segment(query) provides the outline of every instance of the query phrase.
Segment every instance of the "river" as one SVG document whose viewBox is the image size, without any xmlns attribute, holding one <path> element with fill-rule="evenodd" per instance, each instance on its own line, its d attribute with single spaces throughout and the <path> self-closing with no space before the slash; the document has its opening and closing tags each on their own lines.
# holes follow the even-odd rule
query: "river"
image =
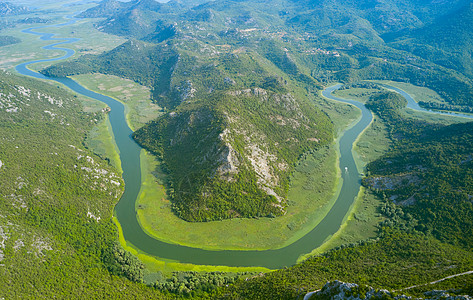
<svg viewBox="0 0 473 300">
<path fill-rule="evenodd" d="M 141 185 L 140 154 L 141 149 L 131 137 L 132 133 L 126 122 L 124 105 L 112 98 L 89 90 L 70 78 L 52 78 L 28 69 L 28 65 L 41 62 L 65 60 L 75 54 L 74 50 L 57 46 L 76 42 L 80 39 L 54 38 L 54 34 L 38 32 L 38 30 L 54 27 L 71 25 L 76 21 L 73 17 L 68 22 L 60 24 L 35 27 L 23 30 L 24 33 L 38 35 L 40 39 L 56 42 L 42 48 L 49 50 L 62 50 L 66 53 L 60 57 L 49 59 L 36 60 L 20 64 L 16 67 L 17 73 L 41 79 L 55 81 L 64 85 L 75 92 L 102 102 L 108 105 L 111 109 L 109 117 L 116 143 L 119 150 L 125 185 L 124 193 L 115 208 L 117 218 L 122 227 L 125 239 L 141 251 L 150 255 L 181 262 L 203 265 L 218 265 L 242 267 L 258 266 L 273 269 L 289 266 L 295 264 L 300 255 L 309 253 L 314 249 L 322 245 L 325 240 L 339 229 L 344 218 L 349 211 L 360 189 L 361 177 L 357 170 L 352 151 L 354 141 L 370 123 L 373 117 L 370 111 L 362 104 L 358 102 L 334 97 L 331 93 L 342 85 L 336 85 L 323 90 L 323 96 L 333 100 L 351 104 L 359 108 L 362 114 L 357 123 L 343 133 L 339 141 L 340 153 L 339 164 L 341 168 L 342 186 L 338 199 L 324 219 L 309 233 L 295 242 L 281 249 L 257 251 L 253 250 L 245 251 L 228 250 L 218 251 L 206 250 L 162 242 L 146 234 L 139 225 L 135 209 L 135 201 L 138 195 Z"/>
</svg>

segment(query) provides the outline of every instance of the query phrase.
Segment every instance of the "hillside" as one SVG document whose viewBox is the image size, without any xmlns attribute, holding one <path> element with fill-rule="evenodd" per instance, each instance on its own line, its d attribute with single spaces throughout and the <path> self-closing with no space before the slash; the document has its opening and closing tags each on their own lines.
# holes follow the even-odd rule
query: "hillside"
<svg viewBox="0 0 473 300">
<path fill-rule="evenodd" d="M 195 100 L 190 104 L 181 104 L 176 110 L 135 132 L 134 137 L 142 145 L 163 159 L 172 179 L 170 193 L 176 213 L 186 220 L 203 221 L 235 217 L 274 216 L 284 214 L 289 183 L 288 179 L 300 154 L 330 142 L 330 124 L 325 116 L 308 103 L 296 99 L 293 95 L 273 92 L 258 88 L 215 94 L 204 100 Z"/>
<path fill-rule="evenodd" d="M 473 28 L 473 7 L 471 3 L 467 3 L 462 7 L 445 15 L 441 16 L 425 26 L 413 31 L 405 36 L 399 37 L 392 44 L 395 48 L 404 49 L 416 55 L 425 57 L 430 60 L 440 65 L 457 70 L 470 76 L 473 74 L 472 63 L 472 47 L 471 49 L 472 39 L 470 33 Z"/>
<path fill-rule="evenodd" d="M 106 161 L 95 155 L 83 145 L 85 135 L 106 115 L 100 109 L 94 113 L 83 113 L 81 102 L 74 96 L 54 86 L 0 72 L 0 126 L 2 134 L 0 146 L 0 196 L 1 215 L 0 220 L 0 289 L 2 297 L 9 298 L 76 298 L 85 296 L 100 298 L 108 297 L 117 298 L 133 295 L 151 296 L 151 291 L 140 285 L 134 285 L 129 279 L 141 282 L 143 274 L 141 263 L 118 245 L 116 241 L 117 231 L 111 220 L 113 207 L 121 196 L 123 183 L 118 173 Z"/>
<path fill-rule="evenodd" d="M 21 40 L 17 38 L 12 36 L 0 36 L 0 47 L 9 45 L 19 43 L 20 41 Z"/>
<path fill-rule="evenodd" d="M 357 283 L 349 292 L 356 297 L 370 290 L 389 289 L 384 298 L 398 295 L 394 291 L 416 285 L 420 287 L 398 292 L 413 297 L 434 298 L 432 289 L 440 289 L 451 295 L 472 294 L 472 274 L 451 278 L 433 285 L 427 283 L 473 270 L 472 241 L 473 219 L 472 194 L 472 123 L 445 125 L 428 121 L 404 109 L 406 101 L 397 94 L 356 84 L 365 79 L 403 81 L 405 87 L 429 89 L 443 101 L 437 107 L 471 112 L 473 105 L 473 79 L 471 71 L 470 31 L 472 6 L 469 1 L 403 0 L 354 1 L 350 0 L 297 1 L 279 0 L 171 1 L 167 3 L 144 1 L 119 2 L 108 0 L 83 13 L 81 17 L 93 17 L 99 30 L 127 37 L 128 41 L 111 51 L 96 55 L 88 55 L 49 67 L 42 72 L 57 77 L 98 72 L 130 79 L 150 87 L 153 101 L 163 108 L 163 114 L 135 132 L 132 137 L 159 160 L 151 171 L 163 173 L 167 196 L 156 193 L 179 218 L 194 223 L 236 218 L 260 218 L 270 221 L 285 214 L 293 199 L 287 199 L 292 175 L 302 156 L 334 142 L 334 130 L 353 119 L 347 109 L 320 98 L 320 90 L 338 81 L 373 95 L 365 104 L 375 115 L 374 122 L 360 139 L 378 157 L 367 165 L 361 194 L 339 231 L 329 241 L 327 248 L 317 249 L 319 255 L 287 268 L 263 274 L 244 274 L 240 279 L 232 274 L 185 272 L 164 273 L 162 264 L 146 280 L 153 287 L 186 297 L 218 299 L 298 299 L 334 280 Z M 62 242 L 87 265 L 96 266 L 105 291 L 118 279 L 133 295 L 140 288 L 145 296 L 153 297 L 151 290 L 115 276 L 124 276 L 139 282 L 142 276 L 141 264 L 115 244 L 115 231 L 108 221 L 115 201 L 95 190 L 85 190 L 72 186 L 68 168 L 58 176 L 67 189 L 57 199 L 69 199 L 69 192 L 78 193 L 77 204 L 71 207 L 59 203 L 59 209 L 28 209 L 28 228 L 46 228 L 52 236 L 66 236 Z M 62 134 L 64 128 L 53 128 L 64 142 L 78 147 L 92 117 L 75 111 L 82 118 L 73 128 L 82 129 L 81 134 Z M 15 173 L 6 179 L 10 189 L 2 198 L 9 200 L 20 182 Z M 2 157 L 1 173 L 11 162 L 16 148 L 8 148 L 10 162 Z M 5 257 L 14 253 L 15 239 L 9 236 L 11 248 L 5 247 Z M 94 217 L 100 212 L 101 222 L 88 220 L 89 204 Z M 45 111 L 58 114 L 49 107 L 39 106 L 35 119 Z M 88 152 L 94 161 L 103 163 L 102 169 L 113 172 L 112 168 Z M 5 128 L 27 131 L 23 127 L 6 122 Z M 113 274 L 111 279 L 103 279 L 106 268 Z M 98 200 L 92 203 L 86 195 L 90 192 Z M 84 220 L 93 225 L 82 231 Z M 34 124 L 33 128 L 47 128 L 44 124 Z M 36 204 L 42 208 L 49 199 Z M 91 186 L 85 178 L 81 186 Z M 39 198 L 34 189 L 29 195 Z M 76 159 L 75 151 L 67 161 Z M 293 230 L 290 222 L 284 229 Z M 201 267 L 185 266 L 187 270 Z M 363 227 L 350 226 L 362 223 Z"/>
<path fill-rule="evenodd" d="M 205 38 L 181 27 L 175 27 L 175 33 L 166 37 L 161 34 L 169 28 L 146 38 L 148 42 L 132 40 L 107 53 L 97 56 L 84 56 L 75 61 L 57 65 L 43 71 L 47 75 L 61 76 L 95 72 L 126 77 L 151 87 L 154 100 L 161 106 L 168 108 L 168 114 L 137 131 L 134 136 L 139 143 L 162 159 L 170 179 L 168 193 L 173 202 L 173 209 L 178 216 L 190 221 L 206 221 L 237 217 L 279 216 L 285 213 L 289 178 L 293 170 L 293 165 L 302 154 L 332 142 L 332 126 L 326 115 L 309 102 L 305 91 L 315 89 L 319 86 L 316 80 L 310 77 L 284 49 L 284 44 L 266 39 L 259 42 L 261 32 L 248 43 L 257 45 L 254 50 L 246 49 L 237 53 L 228 49 L 218 49 L 218 43 L 206 45 Z M 220 40 L 238 44 L 244 32 L 222 34 Z M 194 7 L 195 12 L 208 9 L 227 12 L 218 2 Z M 219 24 L 210 22 L 209 30 L 214 31 Z M 195 43 L 184 42 L 192 35 Z M 158 40 L 167 39 L 159 44 L 149 42 Z"/>
<path fill-rule="evenodd" d="M 369 174 L 363 181 L 365 185 L 373 190 L 381 197 L 389 199 L 398 205 L 403 207 L 404 211 L 412 215 L 419 223 L 415 229 L 426 233 L 430 233 L 440 240 L 445 241 L 458 245 L 470 250 L 473 242 L 469 233 L 473 228 L 473 206 L 471 200 L 473 193 L 471 184 L 473 168 L 471 154 L 473 150 L 472 138 L 473 122 L 443 126 L 434 126 L 411 121 L 406 122 L 401 116 L 399 110 L 401 106 L 392 106 L 393 100 L 382 96 L 370 98 L 370 106 L 377 111 L 381 111 L 380 115 L 390 128 L 392 138 L 396 141 L 394 149 L 379 159 L 370 163 L 367 167 Z"/>
<path fill-rule="evenodd" d="M 471 242 L 472 221 L 471 186 L 471 142 L 472 122 L 447 126 L 433 124 L 408 117 L 404 112 L 405 100 L 395 93 L 376 91 L 367 103 L 385 125 L 393 144 L 390 150 L 382 157 L 368 165 L 367 174 L 362 183 L 385 202 L 377 210 L 387 219 L 379 224 L 379 236 L 375 239 L 345 245 L 316 257 L 310 258 L 293 267 L 266 274 L 245 282 L 237 282 L 234 286 L 221 290 L 222 294 L 230 294 L 229 299 L 295 299 L 306 291 L 323 290 L 312 297 L 316 299 L 332 299 L 323 293 L 330 291 L 329 287 L 322 288 L 326 282 L 334 280 L 353 282 L 362 285 L 369 285 L 377 289 L 400 290 L 394 295 L 389 291 L 382 300 L 401 293 L 425 299 L 435 299 L 449 293 L 454 297 L 458 295 L 471 295 L 472 287 L 471 275 L 466 274 L 436 283 L 441 291 L 431 291 L 435 287 L 428 283 L 456 274 L 472 271 Z M 367 287 L 351 290 L 346 286 L 343 290 L 355 297 L 367 292 Z M 420 287 L 401 290 L 416 285 Z M 451 270 L 458 267 L 457 272 Z"/>
</svg>

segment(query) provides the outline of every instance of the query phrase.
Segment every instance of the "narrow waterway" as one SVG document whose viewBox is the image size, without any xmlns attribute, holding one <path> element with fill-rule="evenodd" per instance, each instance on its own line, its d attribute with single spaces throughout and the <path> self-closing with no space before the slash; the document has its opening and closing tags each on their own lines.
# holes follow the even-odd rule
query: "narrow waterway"
<svg viewBox="0 0 473 300">
<path fill-rule="evenodd" d="M 245 266 L 260 266 L 274 269 L 295 264 L 299 256 L 308 253 L 323 244 L 324 240 L 338 230 L 343 220 L 359 191 L 361 179 L 356 167 L 352 152 L 353 143 L 361 132 L 368 126 L 372 119 L 372 114 L 359 102 L 337 98 L 331 95 L 333 91 L 341 85 L 330 87 L 323 91 L 324 96 L 331 99 L 351 104 L 359 108 L 362 113 L 360 120 L 343 134 L 339 141 L 340 149 L 340 164 L 342 177 L 342 186 L 338 199 L 325 218 L 309 233 L 289 246 L 276 250 L 254 251 L 215 251 L 170 244 L 157 240 L 145 233 L 139 225 L 135 209 L 135 201 L 138 195 L 141 185 L 140 154 L 141 149 L 131 137 L 132 131 L 128 126 L 125 117 L 123 104 L 109 97 L 96 93 L 85 88 L 70 78 L 50 78 L 28 69 L 28 65 L 41 62 L 65 60 L 75 53 L 72 49 L 58 47 L 65 44 L 77 42 L 79 39 L 72 39 L 54 38 L 54 34 L 39 32 L 51 27 L 67 26 L 74 23 L 76 19 L 72 19 L 68 22 L 56 25 L 36 27 L 24 30 L 24 33 L 38 35 L 40 39 L 56 42 L 43 48 L 49 50 L 65 50 L 65 55 L 55 58 L 31 61 L 17 66 L 16 70 L 21 74 L 41 79 L 50 80 L 63 84 L 75 92 L 107 104 L 111 109 L 109 116 L 113 132 L 119 151 L 125 184 L 125 191 L 115 209 L 118 220 L 121 224 L 126 241 L 145 253 L 162 258 L 188 263 L 208 265 Z"/>
<path fill-rule="evenodd" d="M 410 109 L 426 113 L 456 117 L 461 117 L 466 118 L 473 119 L 473 115 L 454 112 L 440 111 L 425 109 L 419 106 L 419 105 L 408 93 L 401 89 L 388 84 L 384 84 L 378 83 L 377 84 L 385 88 L 393 91 L 399 94 L 404 97 L 407 101 L 408 102 L 406 107 Z"/>
</svg>

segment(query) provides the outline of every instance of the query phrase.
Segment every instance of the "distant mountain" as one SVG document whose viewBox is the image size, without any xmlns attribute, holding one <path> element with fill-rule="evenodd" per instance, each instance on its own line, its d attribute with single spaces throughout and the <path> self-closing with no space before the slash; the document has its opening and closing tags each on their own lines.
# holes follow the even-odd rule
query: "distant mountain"
<svg viewBox="0 0 473 300">
<path fill-rule="evenodd" d="M 300 27 L 309 32 L 321 34 L 328 34 L 332 32 L 349 35 L 365 40 L 379 41 L 378 35 L 419 28 L 436 18 L 459 8 L 463 4 L 468 2 L 464 0 L 445 1 L 425 0 L 374 0 L 364 1 L 342 0 L 305 0 L 301 1 L 294 1 L 298 8 L 294 16 L 289 13 L 289 24 Z"/>
<path fill-rule="evenodd" d="M 0 16 L 8 16 L 24 14 L 29 12 L 29 10 L 28 8 L 24 6 L 20 6 L 13 4 L 9 2 L 0 2 Z"/>
<path fill-rule="evenodd" d="M 138 0 L 127 2 L 122 2 L 114 0 L 104 0 L 97 6 L 89 9 L 77 16 L 79 17 L 86 18 L 108 18 L 97 24 L 97 28 L 108 33 L 137 38 L 143 38 L 154 33 L 163 22 L 159 21 L 161 14 L 169 14 L 183 6 L 173 2 L 165 4 L 152 0 Z"/>
<path fill-rule="evenodd" d="M 82 18 L 106 18 L 111 17 L 131 7 L 132 2 L 123 2 L 115 0 L 104 0 L 98 5 L 87 10 L 76 16 Z"/>
</svg>

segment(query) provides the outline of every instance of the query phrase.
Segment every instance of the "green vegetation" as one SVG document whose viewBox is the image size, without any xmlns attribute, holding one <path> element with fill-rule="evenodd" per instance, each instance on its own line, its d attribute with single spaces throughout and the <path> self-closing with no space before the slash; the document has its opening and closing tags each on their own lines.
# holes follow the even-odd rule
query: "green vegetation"
<svg viewBox="0 0 473 300">
<path fill-rule="evenodd" d="M 44 50 L 41 47 L 51 44 L 47 41 L 40 40 L 35 36 L 30 34 L 22 33 L 21 30 L 35 26 L 27 23 L 21 23 L 13 28 L 7 28 L 1 31 L 3 35 L 11 36 L 20 42 L 12 44 L 0 48 L 0 67 L 7 69 L 11 69 L 16 65 L 23 62 L 32 60 L 62 56 L 64 52 L 58 51 Z M 67 38 L 80 38 L 78 42 L 72 44 L 68 44 L 67 47 L 77 51 L 73 57 L 77 57 L 84 54 L 98 54 L 112 49 L 125 41 L 123 38 L 103 33 L 94 28 L 90 22 L 80 21 L 70 26 L 62 27 L 52 27 L 36 30 L 38 32 L 45 31 L 57 34 L 58 38 L 64 37 Z M 46 62 L 33 65 L 30 67 L 35 70 L 40 70 L 54 63 L 55 62 Z M 59 23 L 65 21 L 62 17 L 58 18 L 52 14 L 55 22 Z"/>
<path fill-rule="evenodd" d="M 139 85 L 132 81 L 116 77 L 117 76 L 98 74 L 92 74 L 90 75 L 81 75 L 73 76 L 72 78 L 87 88 L 96 92 L 112 97 L 125 104 L 126 109 L 125 113 L 130 127 L 134 130 L 138 129 L 148 122 L 154 119 L 160 114 L 161 108 L 155 104 L 152 103 L 150 99 L 150 92 L 148 88 Z"/>
<path fill-rule="evenodd" d="M 15 37 L 11 36 L 0 36 L 0 47 L 9 45 L 19 43 L 21 42 L 21 40 Z"/>
<path fill-rule="evenodd" d="M 338 97 L 348 99 L 350 99 L 364 103 L 366 103 L 370 97 L 372 95 L 378 92 L 380 92 L 379 91 L 371 89 L 372 88 L 351 88 L 347 89 L 340 89 L 334 92 L 333 94 Z"/>
<path fill-rule="evenodd" d="M 321 113 L 309 105 L 297 104 L 291 95 L 281 95 L 259 89 L 218 95 L 204 101 L 182 106 L 177 110 L 146 126 L 135 132 L 134 137 L 139 143 L 159 157 L 166 163 L 161 167 L 170 173 L 169 195 L 173 204 L 173 209 L 177 215 L 186 220 L 201 221 L 224 219 L 232 217 L 255 217 L 271 215 L 275 216 L 283 214 L 285 210 L 287 193 L 292 166 L 301 154 L 317 146 L 326 144 L 330 139 L 329 126 Z M 317 127 L 313 126 L 315 122 L 319 123 Z"/>
<path fill-rule="evenodd" d="M 113 167 L 121 172 L 121 163 L 120 158 L 117 151 L 117 147 L 114 141 L 110 123 L 107 116 L 105 117 L 99 122 L 88 132 L 84 143 L 93 153 L 99 156 L 103 159 L 108 160 Z"/>
<path fill-rule="evenodd" d="M 473 225 L 470 221 L 472 210 L 470 196 L 471 168 L 469 168 L 471 147 L 470 142 L 471 123 L 466 123 L 435 129 L 426 129 L 429 137 L 400 144 L 396 150 L 368 165 L 370 175 L 364 182 L 385 197 L 392 199 L 397 203 L 406 206 L 406 210 L 422 223 L 416 229 L 426 232 L 430 232 L 439 239 L 460 245 L 466 248 L 472 247 L 469 233 Z M 390 164 L 391 168 L 386 168 L 386 164 Z"/>
<path fill-rule="evenodd" d="M 464 275 L 444 280 L 438 283 L 434 284 L 426 284 L 409 290 L 409 293 L 418 296 L 422 296 L 426 293 L 437 290 L 438 291 L 442 291 L 446 290 L 450 295 L 473 295 L 473 274 L 467 274 L 469 275 Z"/>
<path fill-rule="evenodd" d="M 473 257 L 470 251 L 463 250 L 451 245 L 443 244 L 433 238 L 417 234 L 412 236 L 398 231 L 386 230 L 378 241 L 364 242 L 354 247 L 348 247 L 328 252 L 321 256 L 311 258 L 297 265 L 287 269 L 275 271 L 247 281 L 237 281 L 235 285 L 221 291 L 222 295 L 229 294 L 231 299 L 293 299 L 304 294 L 308 291 L 320 289 L 327 281 L 338 280 L 369 285 L 375 288 L 398 289 L 410 286 L 414 284 L 421 284 L 436 280 L 454 274 L 470 270 L 473 266 Z"/>
<path fill-rule="evenodd" d="M 289 204 L 287 214 L 277 218 L 237 219 L 214 222 L 194 223 L 186 222 L 173 214 L 171 210 L 171 204 L 166 197 L 162 184 L 165 176 L 160 170 L 155 158 L 143 152 L 141 156 L 143 184 L 136 205 L 139 221 L 144 230 L 151 235 L 168 242 L 207 249 L 264 249 L 279 248 L 291 243 L 301 237 L 315 226 L 325 215 L 335 199 L 333 195 L 336 184 L 334 168 L 336 158 L 333 149 L 322 149 L 300 161 L 294 174 L 291 178 L 291 186 L 288 193 Z M 324 172 L 317 172 L 318 168 L 328 171 Z"/>
<path fill-rule="evenodd" d="M 439 239 L 460 245 L 466 248 L 472 247 L 468 232 L 473 228 L 470 222 L 472 209 L 469 195 L 473 194 L 469 185 L 471 173 L 470 163 L 471 143 L 471 127 L 473 123 L 455 124 L 447 126 L 440 126 L 409 119 L 402 118 L 399 112 L 402 105 L 400 100 L 396 100 L 396 96 L 391 93 L 372 97 L 368 103 L 371 109 L 377 112 L 388 126 L 391 138 L 396 142 L 392 151 L 368 165 L 367 169 L 370 175 L 363 182 L 378 193 L 382 197 L 391 199 L 398 204 L 406 206 L 405 210 L 414 216 L 421 223 L 416 229 L 425 232 L 430 232 Z"/>
<path fill-rule="evenodd" d="M 349 84 L 345 84 L 337 90 L 333 92 L 334 95 L 341 98 L 349 99 L 361 102 L 366 103 L 372 95 L 378 93 L 382 89 L 379 85 L 366 81 L 358 82 Z"/>
<path fill-rule="evenodd" d="M 357 109 L 319 99 L 315 102 L 333 122 L 307 99 L 316 98 L 322 83 L 340 81 L 351 85 L 336 94 L 365 102 L 378 115 L 355 146 L 363 163 L 369 163 L 365 187 L 339 232 L 311 258 L 289 269 L 237 279 L 236 274 L 196 273 L 202 271 L 244 271 L 225 267 L 185 265 L 148 256 L 119 238 L 124 250 L 116 243 L 116 229 L 111 222 L 112 208 L 121 192 L 116 151 L 102 106 L 81 108 L 79 101 L 53 87 L 1 74 L 0 121 L 4 143 L 0 143 L 0 192 L 1 275 L 0 288 L 7 298 L 29 297 L 166 298 L 159 292 L 140 283 L 143 279 L 168 293 L 199 298 L 291 299 L 323 286 L 326 281 L 337 279 L 381 288 L 400 289 L 472 270 L 471 237 L 471 179 L 471 123 L 450 125 L 457 120 L 403 110 L 404 100 L 394 93 L 374 91 L 374 85 L 357 83 L 361 80 L 400 80 L 399 86 L 413 93 L 420 105 L 440 109 L 471 111 L 473 92 L 471 53 L 471 3 L 455 0 L 436 3 L 400 0 L 356 3 L 344 0 L 300 1 L 187 1 L 160 3 L 151 1 L 105 2 L 83 14 L 101 18 L 94 29 L 87 19 L 71 27 L 51 28 L 51 32 L 70 37 L 90 37 L 72 45 L 78 59 L 53 66 L 48 63 L 34 65 L 35 69 L 49 67 L 44 73 L 60 76 L 95 73 L 80 78 L 87 86 L 129 103 L 129 122 L 136 131 L 135 137 L 161 160 L 147 155 L 142 161 L 145 180 L 137 207 L 141 224 L 149 232 L 169 241 L 212 248 L 252 248 L 280 247 L 299 237 L 324 215 L 332 203 L 329 196 L 334 186 L 334 150 L 327 147 L 333 140 L 332 130 L 341 131 L 357 117 Z M 20 38 L 21 42 L 0 47 L 1 67 L 10 68 L 19 62 L 50 56 L 38 48 L 46 43 L 17 32 L 32 25 L 14 15 L 1 21 L 2 35 Z M 124 85 L 119 76 L 147 86 L 155 105 L 135 99 L 126 89 L 113 90 L 112 85 Z M 435 286 L 471 294 L 471 275 L 443 281 Z M 233 217 L 240 219 L 187 224 L 184 220 L 207 221 Z M 424 286 L 405 292 L 418 295 L 429 288 Z M 166 113 L 150 123 L 159 107 Z M 213 232 L 212 238 L 201 234 L 204 228 Z M 100 76 L 102 87 L 93 82 L 93 76 Z M 355 294 L 365 294 L 366 288 L 360 285 Z M 80 10 L 94 5 L 75 3 Z M 56 99 L 34 95 L 37 90 Z M 61 13 L 77 8 L 64 6 Z M 122 36 L 106 35 L 97 29 Z M 51 14 L 51 23 L 60 20 Z M 144 262 L 148 271 L 131 253 Z"/>
<path fill-rule="evenodd" d="M 371 82 L 379 83 L 383 84 L 384 83 L 398 88 L 408 93 L 416 102 L 421 103 L 445 103 L 445 100 L 436 92 L 432 90 L 425 87 L 420 86 L 416 86 L 408 83 L 395 81 L 390 81 L 374 80 Z"/>
<path fill-rule="evenodd" d="M 93 154 L 82 145 L 86 133 L 103 117 L 101 112 L 91 113 L 82 113 L 82 105 L 76 98 L 51 85 L 1 72 L 0 123 L 3 141 L 0 145 L 0 180 L 2 188 L 0 192 L 1 204 L 0 232 L 3 242 L 0 249 L 2 266 L 0 273 L 0 288 L 2 296 L 10 298 L 25 297 L 57 297 L 74 298 L 83 296 L 121 298 L 133 295 L 145 298 L 156 296 L 156 292 L 140 284 L 134 284 L 123 277 L 138 281 L 142 281 L 142 264 L 116 244 L 116 229 L 111 220 L 112 208 L 121 194 L 122 181 L 114 169 L 105 161 Z"/>
<path fill-rule="evenodd" d="M 334 126 L 334 131 L 338 133 L 334 136 L 339 136 L 347 127 L 360 117 L 360 111 L 356 107 L 327 99 L 321 97 L 315 100 L 317 104 L 323 112 L 327 114 Z"/>
<path fill-rule="evenodd" d="M 214 290 L 221 286 L 231 284 L 238 280 L 242 275 L 246 275 L 245 278 L 249 277 L 248 274 L 240 273 L 230 273 L 212 272 L 208 273 L 204 272 L 174 272 L 172 277 L 166 279 L 159 273 L 156 275 L 157 279 L 154 285 L 157 289 L 180 295 L 190 296 L 198 299 L 209 295 Z"/>
<path fill-rule="evenodd" d="M 332 236 L 321 246 L 315 249 L 309 254 L 301 258 L 301 260 L 316 255 L 320 255 L 330 250 L 338 248 L 345 245 L 356 245 L 358 242 L 373 239 L 377 237 L 379 233 L 379 224 L 386 218 L 380 212 L 380 208 L 383 202 L 375 195 L 364 189 L 362 189 L 354 204 L 350 214 L 346 218 L 337 232 Z"/>
</svg>

